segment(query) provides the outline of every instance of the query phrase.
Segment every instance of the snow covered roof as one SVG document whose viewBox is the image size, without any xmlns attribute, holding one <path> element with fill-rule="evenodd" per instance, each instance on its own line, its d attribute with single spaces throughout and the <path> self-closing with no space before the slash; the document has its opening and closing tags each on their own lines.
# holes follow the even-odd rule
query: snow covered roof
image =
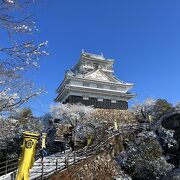
<svg viewBox="0 0 180 180">
<path fill-rule="evenodd" d="M 112 59 L 106 59 L 101 52 L 100 56 L 99 54 L 95 54 L 86 52 L 82 52 L 81 55 L 81 57 L 90 58 L 100 60 L 113 61 L 115 60 Z"/>
<path fill-rule="evenodd" d="M 120 80 L 116 77 L 111 74 L 104 73 L 101 69 L 95 69 L 95 70 L 88 72 L 90 73 L 83 74 L 76 72 L 71 71 L 73 70 L 69 70 L 66 75 L 66 77 L 83 78 L 81 79 L 88 80 L 99 81 L 103 82 L 119 84 L 123 85 L 134 86 L 134 84 L 132 83 L 128 83 Z"/>
</svg>

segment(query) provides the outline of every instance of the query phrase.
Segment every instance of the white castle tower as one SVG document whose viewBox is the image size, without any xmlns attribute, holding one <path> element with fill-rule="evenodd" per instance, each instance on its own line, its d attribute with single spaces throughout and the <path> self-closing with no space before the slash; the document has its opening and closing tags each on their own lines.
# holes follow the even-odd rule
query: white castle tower
<svg viewBox="0 0 180 180">
<path fill-rule="evenodd" d="M 82 51 L 80 58 L 78 62 L 73 69 L 66 72 L 65 77 L 63 81 L 60 85 L 57 90 L 58 95 L 55 100 L 55 102 L 68 103 L 81 103 L 88 106 L 94 106 L 95 108 L 127 109 L 128 107 L 128 100 L 134 97 L 135 95 L 128 92 L 135 84 L 124 82 L 116 78 L 113 74 L 114 73 L 113 68 L 114 60 L 110 59 L 106 59 L 103 55 L 99 55 L 83 52 Z"/>
</svg>

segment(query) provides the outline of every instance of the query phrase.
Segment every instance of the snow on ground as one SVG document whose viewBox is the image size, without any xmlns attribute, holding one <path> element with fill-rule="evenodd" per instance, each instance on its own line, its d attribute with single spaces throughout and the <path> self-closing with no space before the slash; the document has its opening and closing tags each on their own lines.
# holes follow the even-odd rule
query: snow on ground
<svg viewBox="0 0 180 180">
<path fill-rule="evenodd" d="M 12 180 L 13 172 L 7 174 L 6 175 L 0 176 L 0 180 Z"/>
<path fill-rule="evenodd" d="M 72 152 L 69 152 L 64 154 L 60 153 L 55 154 L 45 157 L 43 161 L 43 172 L 44 176 L 47 176 L 54 173 L 56 170 L 56 168 L 59 172 L 59 170 L 63 170 L 66 166 L 67 159 L 68 161 L 68 165 L 72 165 L 74 162 L 74 156 Z M 42 166 L 41 159 L 38 159 L 34 164 L 33 168 L 30 171 L 30 178 L 31 180 L 35 179 L 39 177 L 41 177 L 42 173 Z M 76 157 L 76 161 L 87 158 L 84 156 L 80 156 L 82 157 Z"/>
</svg>

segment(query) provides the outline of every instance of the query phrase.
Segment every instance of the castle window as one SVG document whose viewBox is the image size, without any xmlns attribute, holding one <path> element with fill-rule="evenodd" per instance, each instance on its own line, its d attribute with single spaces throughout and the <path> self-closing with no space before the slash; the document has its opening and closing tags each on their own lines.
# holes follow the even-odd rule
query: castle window
<svg viewBox="0 0 180 180">
<path fill-rule="evenodd" d="M 89 83 L 87 82 L 83 82 L 83 86 L 89 87 Z"/>
<path fill-rule="evenodd" d="M 110 86 L 111 91 L 112 90 L 116 90 L 116 86 Z"/>
<path fill-rule="evenodd" d="M 99 88 L 103 89 L 103 85 L 101 84 L 97 84 L 97 88 Z"/>
</svg>

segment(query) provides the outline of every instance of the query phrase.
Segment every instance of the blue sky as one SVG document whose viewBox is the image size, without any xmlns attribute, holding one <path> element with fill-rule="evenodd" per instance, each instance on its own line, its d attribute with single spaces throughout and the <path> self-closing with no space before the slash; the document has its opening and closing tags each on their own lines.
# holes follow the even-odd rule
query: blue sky
<svg viewBox="0 0 180 180">
<path fill-rule="evenodd" d="M 179 83 L 180 72 L 180 0 L 174 0 L 113 0 L 54 0 L 43 2 L 34 8 L 33 10 L 39 30 L 38 34 L 35 37 L 37 41 L 49 40 L 48 50 L 50 56 L 42 58 L 40 62 L 41 68 L 37 71 L 32 73 L 31 78 L 34 79 L 38 86 L 46 88 L 48 93 L 37 98 L 28 105 L 33 108 L 36 116 L 48 111 L 49 106 L 53 101 L 56 96 L 55 90 L 64 78 L 65 70 L 71 68 L 77 61 L 82 49 L 88 52 L 95 53 L 103 53 L 105 57 L 112 58 L 116 60 L 114 68 L 116 76 L 123 81 L 135 83 L 135 87 L 131 90 L 138 95 L 134 100 L 131 100 L 130 104 L 138 101 L 141 102 L 148 97 L 159 98 L 163 98 L 173 103 L 180 101 L 180 81 Z"/>
</svg>

